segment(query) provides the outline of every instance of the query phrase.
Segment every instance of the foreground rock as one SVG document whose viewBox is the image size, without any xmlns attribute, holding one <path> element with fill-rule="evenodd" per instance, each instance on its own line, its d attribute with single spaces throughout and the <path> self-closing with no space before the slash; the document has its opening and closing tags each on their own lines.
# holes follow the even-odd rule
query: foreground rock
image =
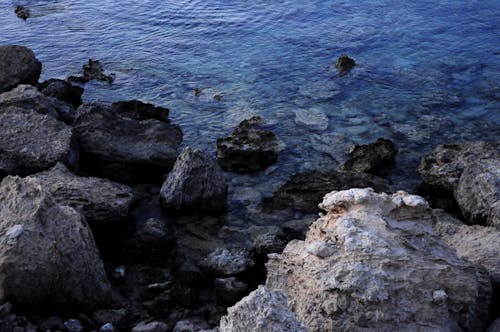
<svg viewBox="0 0 500 332">
<path fill-rule="evenodd" d="M 61 101 L 68 103 L 76 107 L 80 106 L 82 103 L 82 99 L 81 99 L 84 89 L 78 86 L 73 85 L 65 80 L 55 79 L 51 79 L 40 84 L 39 88 L 42 93 L 50 97 L 54 97 Z"/>
<path fill-rule="evenodd" d="M 20 84 L 26 84 L 35 85 L 38 81 L 41 71 L 42 65 L 36 58 L 33 52 L 28 48 L 21 46 L 10 45 L 8 46 L 0 46 L 0 93 L 11 90 Z"/>
<path fill-rule="evenodd" d="M 328 213 L 312 225 L 304 241 L 295 240 L 289 243 L 281 255 L 272 255 L 267 265 L 268 275 L 266 284 L 269 289 L 283 291 L 288 296 L 288 305 L 296 314 L 299 320 L 312 331 L 353 331 L 361 330 L 402 331 L 410 330 L 473 331 L 484 329 L 488 318 L 488 307 L 491 295 L 491 286 L 487 275 L 481 267 L 457 257 L 455 250 L 449 247 L 432 232 L 432 213 L 426 201 L 419 197 L 400 192 L 393 195 L 377 194 L 370 189 L 353 189 L 344 191 L 335 191 L 325 196 L 321 207 Z"/>
<path fill-rule="evenodd" d="M 63 123 L 58 121 L 52 117 L 47 115 L 42 115 L 34 111 L 22 109 L 14 107 L 0 107 L 0 152 L 0 175 L 11 174 L 26 175 L 44 170 L 54 166 L 58 161 L 70 165 L 74 165 L 78 159 L 78 151 L 73 144 L 72 139 L 72 129 Z"/>
<path fill-rule="evenodd" d="M 129 209 L 133 199 L 133 193 L 130 187 L 104 179 L 92 177 L 81 177 L 70 172 L 63 164 L 59 163 L 47 171 L 33 175 L 32 178 L 37 179 L 43 187 L 53 198 L 58 204 L 70 206 L 85 216 L 88 222 L 108 222 L 122 220 L 128 217 Z"/>
<path fill-rule="evenodd" d="M 260 128 L 264 121 L 260 117 L 256 116 L 241 122 L 238 127 L 234 130 L 230 136 L 223 138 L 217 140 L 217 159 L 222 168 L 229 171 L 242 172 L 252 172 L 261 170 L 266 168 L 275 162 L 278 157 L 278 143 L 275 134 L 268 130 Z"/>
<path fill-rule="evenodd" d="M 280 209 L 291 208 L 305 212 L 314 213 L 319 211 L 317 204 L 325 194 L 333 190 L 343 190 L 351 188 L 361 188 L 370 187 L 379 192 L 385 192 L 389 191 L 386 181 L 374 175 L 352 172 L 341 172 L 334 170 L 325 170 L 300 173 L 292 175 L 289 180 L 276 191 L 271 198 L 268 198 L 263 201 L 263 206 L 267 209 Z"/>
<path fill-rule="evenodd" d="M 111 177 L 116 176 L 120 170 L 128 174 L 147 176 L 147 171 L 152 169 L 164 172 L 171 169 L 178 155 L 177 149 L 182 139 L 182 132 L 178 126 L 154 120 L 137 121 L 114 114 L 111 110 L 99 105 L 82 105 L 78 110 L 79 114 L 74 124 L 74 130 L 83 150 L 87 167 L 93 167 L 95 171 Z"/>
<path fill-rule="evenodd" d="M 42 184 L 37 179 L 13 177 L 9 176 L 3 180 L 0 187 L 0 302 L 7 300 L 32 310 L 43 309 L 47 306 L 55 310 L 92 310 L 108 302 L 110 294 L 110 287 L 92 235 L 82 215 L 70 207 L 58 205 L 49 194 L 42 190 Z"/>
<path fill-rule="evenodd" d="M 264 286 L 260 286 L 259 288 L 243 299 L 234 306 L 228 309 L 228 314 L 221 319 L 219 332 L 233 332 L 237 331 L 244 332 L 305 332 L 307 331 L 296 318 L 295 314 L 288 309 L 286 296 L 282 292 L 271 290 Z"/>
<path fill-rule="evenodd" d="M 224 174 L 215 159 L 198 149 L 192 149 L 188 147 L 178 157 L 173 169 L 169 174 L 161 189 L 160 195 L 163 206 L 169 210 L 199 212 L 203 211 L 214 212 L 224 212 L 227 208 L 227 185 Z"/>
<path fill-rule="evenodd" d="M 384 167 L 389 165 L 394 162 L 394 159 L 398 151 L 394 143 L 388 139 L 379 138 L 376 142 L 364 145 L 354 145 L 349 152 L 349 157 L 340 167 L 341 170 L 377 174 Z"/>
<path fill-rule="evenodd" d="M 116 102 L 112 104 L 112 110 L 122 116 L 133 119 L 138 120 L 144 120 L 153 119 L 161 121 L 169 124 L 169 109 L 142 102 L 137 100 L 132 100 L 128 101 Z"/>
</svg>

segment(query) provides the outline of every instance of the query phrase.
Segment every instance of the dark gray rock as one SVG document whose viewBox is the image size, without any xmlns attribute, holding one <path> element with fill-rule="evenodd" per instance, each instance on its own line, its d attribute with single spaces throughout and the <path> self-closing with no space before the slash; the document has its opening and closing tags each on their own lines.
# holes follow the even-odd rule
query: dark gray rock
<svg viewBox="0 0 500 332">
<path fill-rule="evenodd" d="M 248 289 L 248 285 L 234 277 L 230 277 L 228 278 L 219 278 L 215 279 L 215 291 L 217 302 L 222 305 L 233 305 L 246 293 Z"/>
<path fill-rule="evenodd" d="M 150 322 L 141 322 L 135 326 L 132 330 L 132 332 L 166 332 L 170 329 L 168 329 L 168 325 L 162 322 L 158 321 L 152 321 Z"/>
<path fill-rule="evenodd" d="M 33 52 L 29 49 L 22 46 L 9 45 L 7 46 L 0 46 L 0 93 L 11 90 L 20 84 L 25 84 L 36 85 L 40 76 L 42 65 L 36 58 Z"/>
<path fill-rule="evenodd" d="M 68 126 L 52 117 L 47 115 L 42 115 L 34 111 L 22 109 L 14 107 L 0 107 L 0 175 L 11 174 L 22 175 L 26 175 L 47 169 L 53 166 L 59 161 L 68 165 L 73 165 L 77 164 L 79 151 L 72 139 L 72 129 Z"/>
<path fill-rule="evenodd" d="M 30 10 L 27 8 L 23 6 L 19 5 L 17 5 L 15 9 L 15 13 L 17 17 L 21 19 L 26 20 L 30 17 Z"/>
<path fill-rule="evenodd" d="M 90 177 L 81 177 L 76 175 L 71 172 L 61 163 L 57 163 L 54 167 L 47 171 L 35 174 L 31 177 L 39 180 L 45 191 L 51 194 L 55 201 L 60 204 L 70 206 L 85 216 L 88 222 L 94 223 L 118 221 L 128 217 L 130 206 L 133 201 L 134 197 L 132 189 L 126 185 L 115 183 L 105 179 Z"/>
<path fill-rule="evenodd" d="M 84 328 L 82 324 L 78 319 L 70 319 L 66 321 L 65 320 L 64 325 L 66 327 L 67 332 L 81 332 L 85 329 Z"/>
<path fill-rule="evenodd" d="M 23 307 L 35 310 L 49 307 L 54 310 L 93 310 L 107 303 L 110 298 L 110 286 L 92 234 L 83 216 L 70 207 L 58 205 L 47 192 L 43 191 L 41 182 L 35 179 L 8 176 L 0 183 L 0 302 L 10 300 Z"/>
<path fill-rule="evenodd" d="M 112 324 L 114 328 L 115 327 L 125 331 L 128 319 L 128 314 L 126 309 L 102 309 L 97 311 L 93 314 L 92 318 L 98 325 L 102 326 L 108 323 Z"/>
<path fill-rule="evenodd" d="M 274 193 L 272 197 L 264 199 L 263 205 L 267 210 L 292 208 L 300 211 L 314 213 L 319 211 L 318 202 L 322 200 L 323 196 L 333 190 L 343 190 L 353 188 L 363 188 L 370 187 L 379 192 L 387 192 L 389 189 L 385 180 L 373 175 L 363 173 L 351 172 L 341 172 L 334 170 L 323 170 L 295 174 L 291 176 L 289 180 Z"/>
<path fill-rule="evenodd" d="M 161 189 L 160 195 L 163 206 L 169 210 L 199 212 L 203 211 L 212 212 L 224 212 L 227 208 L 227 185 L 224 174 L 215 159 L 198 149 L 193 149 L 186 147 L 176 160 L 173 170 L 169 174 Z"/>
<path fill-rule="evenodd" d="M 351 58 L 346 55 L 342 55 L 337 61 L 335 67 L 342 73 L 346 73 L 348 72 L 356 65 L 355 60 Z"/>
<path fill-rule="evenodd" d="M 94 79 L 100 81 L 111 83 L 114 81 L 116 75 L 112 74 L 108 75 L 104 74 L 104 70 L 102 65 L 99 60 L 95 60 L 89 59 L 87 63 L 82 66 L 82 76 L 72 76 L 68 77 L 68 81 L 71 82 L 82 83 L 86 83 Z"/>
<path fill-rule="evenodd" d="M 144 120 L 153 119 L 161 121 L 169 124 L 169 109 L 161 107 L 156 106 L 152 104 L 142 102 L 138 100 L 132 100 L 126 101 L 116 102 L 112 104 L 112 110 L 122 116 L 137 120 Z"/>
<path fill-rule="evenodd" d="M 182 320 L 177 322 L 172 332 L 198 332 L 203 331 L 209 329 L 209 326 L 207 322 L 201 319 L 197 318 L 198 319 L 192 318 L 194 319 L 188 319 Z"/>
<path fill-rule="evenodd" d="M 84 89 L 78 86 L 73 85 L 65 80 L 57 79 L 51 79 L 40 84 L 39 88 L 41 92 L 47 96 L 55 98 L 59 100 L 70 104 L 76 107 L 80 106 L 82 103 L 82 96 Z"/>
<path fill-rule="evenodd" d="M 229 171 L 242 172 L 255 172 L 266 168 L 275 162 L 278 157 L 278 144 L 277 139 L 274 133 L 268 130 L 261 128 L 263 121 L 260 117 L 256 116 L 241 122 L 237 128 L 228 137 L 222 138 L 217 140 L 217 159 L 222 168 Z"/>
<path fill-rule="evenodd" d="M 500 332 L 500 318 L 497 318 L 493 323 L 487 330 L 486 332 Z"/>
<path fill-rule="evenodd" d="M 167 171 L 171 169 L 178 155 L 177 149 L 182 139 L 182 132 L 178 126 L 155 120 L 149 120 L 139 121 L 119 116 L 109 109 L 99 105 L 81 105 L 78 110 L 78 115 L 74 125 L 74 132 L 80 143 L 83 151 L 82 157 L 88 167 L 94 167 L 94 171 L 101 172 L 110 177 L 120 170 L 127 174 L 132 173 L 147 176 L 147 170 Z"/>
<path fill-rule="evenodd" d="M 247 250 L 243 248 L 218 248 L 212 252 L 201 262 L 201 266 L 216 276 L 230 276 L 242 273 L 255 266 L 255 263 L 252 254 Z"/>
<path fill-rule="evenodd" d="M 355 145 L 351 147 L 348 158 L 340 167 L 341 170 L 377 174 L 385 166 L 387 166 L 394 162 L 394 159 L 398 151 L 394 143 L 388 139 L 379 138 L 376 142 L 364 145 Z"/>
</svg>

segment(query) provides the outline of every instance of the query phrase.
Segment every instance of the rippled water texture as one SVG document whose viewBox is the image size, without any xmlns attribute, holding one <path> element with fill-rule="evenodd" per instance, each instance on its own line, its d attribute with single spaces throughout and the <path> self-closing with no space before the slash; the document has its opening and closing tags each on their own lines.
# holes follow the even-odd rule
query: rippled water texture
<svg viewBox="0 0 500 332">
<path fill-rule="evenodd" d="M 214 152 L 216 138 L 225 136 L 242 118 L 260 113 L 281 139 L 284 149 L 277 164 L 258 176 L 231 176 L 231 202 L 259 202 L 261 195 L 268 195 L 293 172 L 336 166 L 345 156 L 350 144 L 367 142 L 380 137 L 392 138 L 400 149 L 397 168 L 389 175 L 395 188 L 412 188 L 417 182 L 415 169 L 419 158 L 439 143 L 455 140 L 499 138 L 500 118 L 499 104 L 500 94 L 500 0 L 464 1 L 401 1 L 379 0 L 374 1 L 290 0 L 273 1 L 211 0 L 162 0 L 134 1 L 98 0 L 4 1 L 0 2 L 0 44 L 25 44 L 33 49 L 43 64 L 43 79 L 77 74 L 88 58 L 100 59 L 108 71 L 116 73 L 115 84 L 92 82 L 86 86 L 85 99 L 108 101 L 136 98 L 169 107 L 174 121 L 180 124 L 185 134 L 184 144 L 198 146 Z M 348 75 L 340 77 L 333 66 L 338 56 L 345 53 L 353 57 L 359 65 Z M 26 22 L 16 18 L 13 12 L 16 4 L 29 6 L 33 17 Z M 195 97 L 193 88 L 202 88 L 202 95 Z M 212 98 L 217 94 L 224 95 L 219 102 Z M 322 122 L 307 126 L 307 120 Z"/>
</svg>

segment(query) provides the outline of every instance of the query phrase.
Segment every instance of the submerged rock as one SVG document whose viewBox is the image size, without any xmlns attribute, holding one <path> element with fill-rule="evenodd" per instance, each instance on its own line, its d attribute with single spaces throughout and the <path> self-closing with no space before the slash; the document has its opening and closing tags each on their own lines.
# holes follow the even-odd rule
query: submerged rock
<svg viewBox="0 0 500 332">
<path fill-rule="evenodd" d="M 183 151 L 178 157 L 172 170 L 163 184 L 160 193 L 161 202 L 165 208 L 176 211 L 183 211 L 200 212 L 204 211 L 213 212 L 224 212 L 227 208 L 227 185 L 224 174 L 216 160 L 200 150 L 187 147 Z"/>
<path fill-rule="evenodd" d="M 219 332 L 233 332 L 237 331 L 242 332 L 304 332 L 308 331 L 297 319 L 296 315 L 288 309 L 287 300 L 286 296 L 280 291 L 271 290 L 264 286 L 259 286 L 259 288 L 243 299 L 234 306 L 228 309 L 227 315 L 221 318 Z"/>
<path fill-rule="evenodd" d="M 29 18 L 30 16 L 30 10 L 27 8 L 23 6 L 19 5 L 17 5 L 15 9 L 15 13 L 18 18 L 25 20 Z"/>
<path fill-rule="evenodd" d="M 0 93 L 11 90 L 20 84 L 25 84 L 36 85 L 40 76 L 42 65 L 36 58 L 33 52 L 28 48 L 21 46 L 9 45 L 7 46 L 0 46 Z"/>
<path fill-rule="evenodd" d="M 111 105 L 113 111 L 124 117 L 125 117 L 137 120 L 144 120 L 153 119 L 161 121 L 169 124 L 169 109 L 161 107 L 156 106 L 152 104 L 142 102 L 138 100 L 131 100 L 127 101 L 116 102 Z"/>
<path fill-rule="evenodd" d="M 74 124 L 74 131 L 85 154 L 82 158 L 86 162 L 85 166 L 91 168 L 96 172 L 113 178 L 118 176 L 121 171 L 127 175 L 142 176 L 149 176 L 148 172 L 152 170 L 164 172 L 171 169 L 178 155 L 177 149 L 182 139 L 182 132 L 178 126 L 155 120 L 149 120 L 139 121 L 119 116 L 103 106 L 92 105 L 82 105 L 78 110 L 78 116 Z"/>
<path fill-rule="evenodd" d="M 275 162 L 278 157 L 278 143 L 275 134 L 268 130 L 260 128 L 263 122 L 260 117 L 256 116 L 249 119 L 242 121 L 229 137 L 222 138 L 217 140 L 217 159 L 222 168 L 229 171 L 242 172 L 252 172 L 261 170 L 266 168 Z"/>
<path fill-rule="evenodd" d="M 264 200 L 262 205 L 267 209 L 280 209 L 291 208 L 305 212 L 315 213 L 319 211 L 317 203 L 327 193 L 333 190 L 343 190 L 351 188 L 361 188 L 370 187 L 379 192 L 387 192 L 389 189 L 385 180 L 376 176 L 368 174 L 352 172 L 341 172 L 334 170 L 325 170 L 321 171 L 313 171 L 295 174 L 291 176 L 289 180 L 276 191 L 274 192 L 273 196 Z"/>
<path fill-rule="evenodd" d="M 295 111 L 295 124 L 307 127 L 313 130 L 322 131 L 327 129 L 329 124 L 328 122 L 329 120 L 327 116 L 324 112 L 319 109 L 311 109 L 304 109 Z"/>
<path fill-rule="evenodd" d="M 356 64 L 354 60 L 346 55 L 342 55 L 337 61 L 335 66 L 341 73 L 345 73 L 350 71 Z"/>
<path fill-rule="evenodd" d="M 55 98 L 59 100 L 70 104 L 75 107 L 81 106 L 82 102 L 82 96 L 84 89 L 78 86 L 73 85 L 65 80 L 55 79 L 51 79 L 40 84 L 39 88 L 41 92 L 47 96 Z"/>
<path fill-rule="evenodd" d="M 72 142 L 72 129 L 68 126 L 52 117 L 47 115 L 42 115 L 34 111 L 22 109 L 14 107 L 0 107 L 0 152 L 0 175 L 10 174 L 25 175 L 44 170 L 54 166 L 58 161 L 70 165 L 74 165 L 78 160 L 78 150 Z"/>
<path fill-rule="evenodd" d="M 383 138 L 379 138 L 376 142 L 364 145 L 356 145 L 352 146 L 349 153 L 349 157 L 340 167 L 341 170 L 377 174 L 381 168 L 394 162 L 394 159 L 398 151 L 395 145 L 392 141 Z"/>
<path fill-rule="evenodd" d="M 84 217 L 70 207 L 57 204 L 48 193 L 43 190 L 41 181 L 31 178 L 24 179 L 10 176 L 0 182 L 0 301 L 10 300 L 19 305 L 34 310 L 48 307 L 65 311 L 80 310 L 92 310 L 106 303 L 110 297 L 110 287 L 91 232 L 86 223 Z"/>
<path fill-rule="evenodd" d="M 393 330 L 416 330 L 423 329 L 444 331 L 479 330 L 485 328 L 491 294 L 491 286 L 487 276 L 482 268 L 461 258 L 432 232 L 432 213 L 426 201 L 420 197 L 401 192 L 391 195 L 377 194 L 371 189 L 351 189 L 344 191 L 335 191 L 326 195 L 320 207 L 328 213 L 312 225 L 304 241 L 295 240 L 289 243 L 281 255 L 271 255 L 267 267 L 268 273 L 266 286 L 272 290 L 279 290 L 287 295 L 289 307 L 295 312 L 299 321 L 312 331 Z M 249 311 L 247 315 L 258 315 L 259 312 Z M 330 249 L 317 251 L 321 247 Z"/>
<path fill-rule="evenodd" d="M 57 163 L 54 167 L 47 171 L 30 176 L 39 180 L 45 191 L 49 192 L 58 204 L 70 206 L 84 215 L 88 221 L 92 223 L 117 221 L 122 220 L 128 217 L 129 209 L 134 197 L 130 187 L 104 179 L 92 177 L 81 177 L 76 175 L 71 172 L 62 163 Z"/>
</svg>

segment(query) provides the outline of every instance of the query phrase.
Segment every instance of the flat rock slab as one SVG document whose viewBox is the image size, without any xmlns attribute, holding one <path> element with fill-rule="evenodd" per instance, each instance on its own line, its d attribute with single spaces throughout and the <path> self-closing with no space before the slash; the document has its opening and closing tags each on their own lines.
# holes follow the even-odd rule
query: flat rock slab
<svg viewBox="0 0 500 332">
<path fill-rule="evenodd" d="M 21 46 L 9 45 L 7 46 L 0 46 L 0 93 L 10 90 L 21 84 L 25 84 L 36 85 L 40 76 L 42 65 L 36 58 L 33 52 L 28 48 Z"/>
</svg>

